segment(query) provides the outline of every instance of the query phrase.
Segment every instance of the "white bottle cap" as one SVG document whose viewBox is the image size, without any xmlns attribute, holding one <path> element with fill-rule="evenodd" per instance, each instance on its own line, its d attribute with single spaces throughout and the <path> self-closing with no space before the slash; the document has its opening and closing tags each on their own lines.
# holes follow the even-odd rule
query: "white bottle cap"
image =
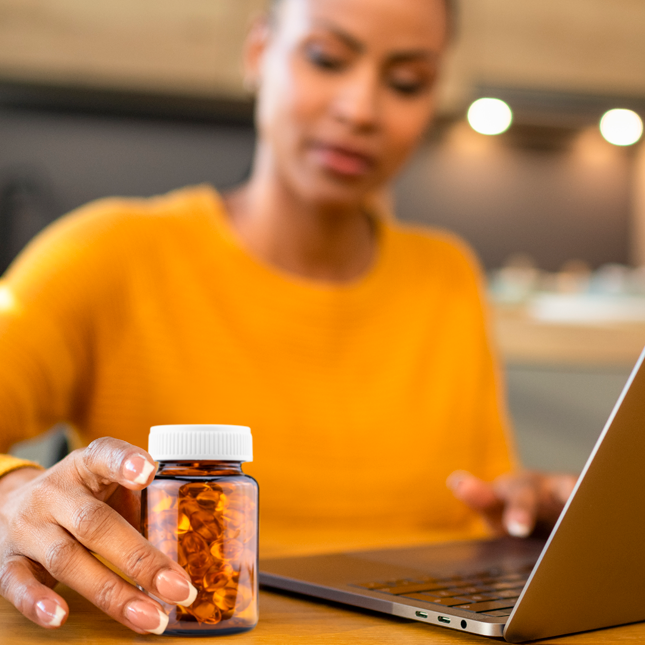
<svg viewBox="0 0 645 645">
<path fill-rule="evenodd" d="M 159 425 L 150 428 L 148 453 L 157 461 L 205 461 L 203 460 L 250 462 L 253 458 L 252 439 L 250 427 L 231 425 Z"/>
</svg>

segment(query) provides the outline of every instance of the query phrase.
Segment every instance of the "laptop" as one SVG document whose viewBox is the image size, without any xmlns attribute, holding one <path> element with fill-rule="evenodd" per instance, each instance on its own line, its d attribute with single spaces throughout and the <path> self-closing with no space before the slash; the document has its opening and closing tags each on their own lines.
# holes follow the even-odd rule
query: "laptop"
<svg viewBox="0 0 645 645">
<path fill-rule="evenodd" d="M 645 620 L 645 349 L 635 366 L 585 466 L 575 488 L 547 540 L 506 538 L 427 545 L 418 547 L 260 560 L 260 581 L 262 585 L 423 622 L 431 625 L 519 642 L 637 622 Z"/>
</svg>

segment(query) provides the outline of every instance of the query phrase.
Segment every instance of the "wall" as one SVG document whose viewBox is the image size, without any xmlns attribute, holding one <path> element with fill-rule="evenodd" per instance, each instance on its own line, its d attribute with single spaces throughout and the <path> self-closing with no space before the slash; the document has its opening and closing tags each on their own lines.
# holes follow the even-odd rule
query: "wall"
<svg viewBox="0 0 645 645">
<path fill-rule="evenodd" d="M 568 260 L 581 259 L 596 267 L 609 262 L 628 263 L 630 254 L 629 235 L 632 183 L 632 151 L 617 148 L 603 141 L 596 129 L 577 134 L 561 133 L 550 140 L 547 132 L 534 131 L 521 142 L 512 133 L 497 138 L 479 135 L 463 124 L 457 124 L 422 147 L 397 185 L 396 196 L 402 218 L 454 230 L 472 243 L 488 268 L 501 266 L 512 253 L 529 253 L 544 270 L 557 270 Z"/>
<path fill-rule="evenodd" d="M 263 6 L 262 0 L 92 0 L 0 0 L 0 76 L 5 78 L 83 86 L 143 89 L 205 95 L 239 95 L 243 93 L 240 70 L 242 42 L 252 15 Z"/>
<path fill-rule="evenodd" d="M 602 431 L 631 371 L 622 366 L 584 367 L 572 365 L 548 366 L 526 365 L 507 365 L 506 372 L 508 403 L 520 456 L 524 467 L 553 471 L 577 473 L 581 471 Z"/>
<path fill-rule="evenodd" d="M 423 145 L 396 186 L 399 218 L 453 229 L 467 238 L 490 268 L 501 265 L 510 254 L 519 251 L 530 252 L 544 269 L 555 269 L 568 259 L 581 258 L 596 266 L 605 262 L 628 262 L 631 153 L 592 140 L 592 147 L 573 139 L 554 147 L 532 148 L 510 138 L 487 138 L 459 126 L 440 126 L 438 135 Z M 107 195 L 150 195 L 188 184 L 210 182 L 221 188 L 240 181 L 250 166 L 254 135 L 249 125 L 144 118 L 7 108 L 0 110 L 0 188 L 18 180 L 36 186 L 34 191 L 25 190 L 17 207 L 20 230 L 15 231 L 12 254 L 46 221 L 86 202 Z"/>
<path fill-rule="evenodd" d="M 183 185 L 207 182 L 223 187 L 238 183 L 249 169 L 254 139 L 253 130 L 248 126 L 213 122 L 207 123 L 44 111 L 4 109 L 0 112 L 0 199 L 7 186 L 18 185 L 18 195 L 11 208 L 15 213 L 14 233 L 5 255 L 13 255 L 45 223 L 66 212 L 91 200 L 109 195 L 142 196 L 163 193 Z"/>
<path fill-rule="evenodd" d="M 95 87 L 132 88 L 201 95 L 243 95 L 240 70 L 241 43 L 251 16 L 268 3 L 262 0 L 0 0 L 0 78 Z M 477 84 L 596 94 L 635 94 L 645 97 L 645 2 L 638 0 L 461 0 L 459 33 L 449 68 L 444 74 L 440 108 L 445 112 L 462 111 Z"/>
</svg>

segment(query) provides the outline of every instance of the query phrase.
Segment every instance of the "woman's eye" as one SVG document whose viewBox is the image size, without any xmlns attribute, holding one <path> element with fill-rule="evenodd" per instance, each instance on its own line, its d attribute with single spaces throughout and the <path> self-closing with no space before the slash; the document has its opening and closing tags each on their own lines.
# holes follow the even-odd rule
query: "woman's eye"
<svg viewBox="0 0 645 645">
<path fill-rule="evenodd" d="M 398 74 L 391 74 L 388 80 L 388 84 L 392 90 L 402 95 L 409 96 L 420 94 L 424 92 L 431 87 L 433 79 L 425 74 L 409 73 L 400 73 Z"/>
<path fill-rule="evenodd" d="M 426 88 L 426 83 L 422 82 L 408 81 L 401 81 L 391 80 L 390 83 L 390 87 L 397 92 L 404 95 L 414 95 L 422 92 Z"/>
<path fill-rule="evenodd" d="M 331 71 L 339 71 L 345 66 L 345 60 L 341 57 L 332 53 L 317 45 L 311 45 L 306 49 L 306 54 L 309 61 L 319 68 Z"/>
</svg>

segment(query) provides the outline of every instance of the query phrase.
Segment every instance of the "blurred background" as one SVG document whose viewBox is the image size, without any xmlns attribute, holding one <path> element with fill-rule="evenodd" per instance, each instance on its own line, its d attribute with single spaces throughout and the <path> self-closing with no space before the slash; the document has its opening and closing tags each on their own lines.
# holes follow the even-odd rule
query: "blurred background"
<svg viewBox="0 0 645 645">
<path fill-rule="evenodd" d="M 488 275 L 494 332 L 503 357 L 511 410 L 522 457 L 533 468 L 580 470 L 645 342 L 645 147 L 638 129 L 645 112 L 645 1 L 633 0 L 461 0 L 458 33 L 442 80 L 437 122 L 394 188 L 399 219 L 452 229 L 468 240 L 480 256 Z M 248 173 L 253 145 L 252 102 L 242 86 L 240 59 L 243 38 L 252 16 L 263 9 L 263 0 L 0 0 L 0 272 L 39 229 L 70 209 L 105 195 L 151 195 L 189 184 L 210 182 L 220 189 L 236 184 Z M 47 461 L 64 448 L 64 434 L 54 432 L 46 450 L 20 445 L 16 451 Z"/>
</svg>

